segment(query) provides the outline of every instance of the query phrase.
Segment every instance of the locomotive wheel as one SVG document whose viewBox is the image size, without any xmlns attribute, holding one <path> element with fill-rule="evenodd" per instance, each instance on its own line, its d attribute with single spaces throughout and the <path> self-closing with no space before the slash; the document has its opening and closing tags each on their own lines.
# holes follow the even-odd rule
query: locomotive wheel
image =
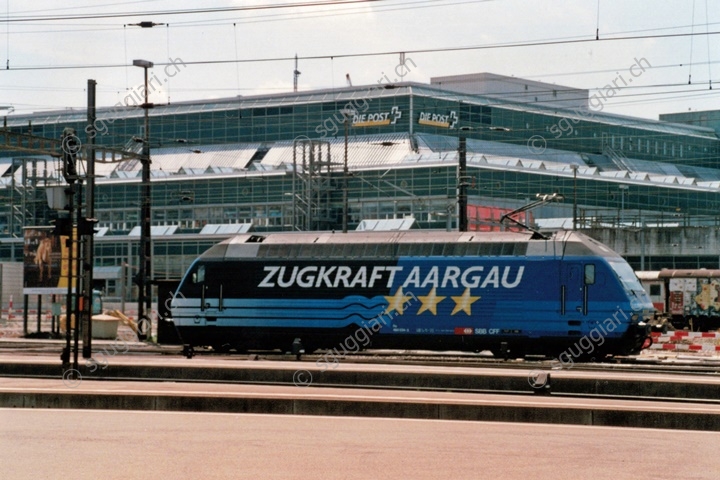
<svg viewBox="0 0 720 480">
<path fill-rule="evenodd" d="M 227 343 L 223 343 L 225 344 L 217 344 L 212 346 L 213 350 L 214 351 L 218 353 L 228 353 L 231 349 L 231 345 Z"/>
<path fill-rule="evenodd" d="M 194 349 L 192 345 L 184 345 L 183 348 L 182 353 L 186 358 L 191 359 L 194 355 Z"/>
<path fill-rule="evenodd" d="M 526 356 L 526 352 L 522 350 L 517 349 L 517 350 L 510 349 L 504 350 L 500 348 L 496 349 L 490 349 L 490 351 L 496 359 L 508 360 L 513 359 L 522 359 Z"/>
</svg>

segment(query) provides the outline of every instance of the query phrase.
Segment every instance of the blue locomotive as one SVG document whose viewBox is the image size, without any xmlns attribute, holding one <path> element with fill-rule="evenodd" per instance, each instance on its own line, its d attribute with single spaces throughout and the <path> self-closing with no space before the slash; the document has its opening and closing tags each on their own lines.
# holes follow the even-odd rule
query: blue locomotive
<svg viewBox="0 0 720 480">
<path fill-rule="evenodd" d="M 491 351 L 497 356 L 520 357 L 530 353 L 553 356 L 577 349 L 575 358 L 638 353 L 646 344 L 649 332 L 645 321 L 653 315 L 652 303 L 629 265 L 618 254 L 583 234 L 564 231 L 547 236 L 529 233 L 408 231 L 335 233 L 317 232 L 235 236 L 210 248 L 191 265 L 172 299 L 170 313 L 185 347 L 210 346 L 218 350 L 278 349 L 297 352 L 337 348 L 348 350 L 372 348 Z"/>
</svg>

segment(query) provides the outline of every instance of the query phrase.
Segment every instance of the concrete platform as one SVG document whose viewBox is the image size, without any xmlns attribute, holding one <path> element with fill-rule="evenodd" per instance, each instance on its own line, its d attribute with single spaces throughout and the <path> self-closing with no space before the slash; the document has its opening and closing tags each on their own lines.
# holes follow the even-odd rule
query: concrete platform
<svg viewBox="0 0 720 480">
<path fill-rule="evenodd" d="M 122 349 L 108 345 L 90 359 L 79 359 L 78 374 L 85 380 L 149 380 L 287 385 L 299 387 L 338 387 L 343 386 L 484 393 L 509 392 L 527 394 L 537 394 L 538 379 L 544 375 L 550 375 L 548 392 L 565 395 L 599 395 L 645 399 L 689 399 L 720 403 L 720 375 L 708 374 L 631 373 L 611 371 L 582 371 L 578 369 L 550 370 L 535 366 L 508 368 L 400 365 L 339 363 L 332 366 L 323 363 L 304 361 L 249 361 L 247 356 L 225 357 L 197 357 L 189 359 L 175 355 L 139 355 L 124 353 Z M 36 355 L 24 355 L 0 353 L 0 376 L 60 378 L 63 374 L 58 356 Z"/>
<path fill-rule="evenodd" d="M 707 405 L 692 403 L 555 398 L 551 396 L 470 394 L 465 393 L 401 391 L 278 386 L 178 383 L 158 383 L 123 381 L 108 382 L 83 380 L 74 385 L 62 380 L 0 378 L 0 408 L 36 408 L 218 412 L 408 418 L 455 420 L 519 422 L 720 431 L 720 405 Z"/>
</svg>

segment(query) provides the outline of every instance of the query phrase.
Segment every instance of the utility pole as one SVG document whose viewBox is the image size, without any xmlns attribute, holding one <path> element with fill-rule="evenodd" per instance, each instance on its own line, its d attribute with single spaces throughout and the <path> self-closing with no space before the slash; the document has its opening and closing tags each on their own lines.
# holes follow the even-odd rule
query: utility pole
<svg viewBox="0 0 720 480">
<path fill-rule="evenodd" d="M 65 128 L 61 138 L 62 174 L 68 184 L 65 190 L 67 201 L 66 209 L 67 213 L 67 219 L 58 218 L 56 225 L 56 230 L 59 235 L 66 234 L 67 264 L 67 280 L 66 307 L 66 345 L 61 355 L 61 359 L 63 366 L 64 375 L 69 371 L 70 378 L 74 380 L 78 370 L 78 343 L 80 314 L 78 295 L 77 275 L 72 275 L 75 270 L 73 262 L 77 243 L 76 239 L 75 222 L 75 203 L 74 199 L 76 191 L 75 185 L 78 179 L 76 162 L 80 143 L 73 128 Z M 74 356 L 72 370 L 70 370 L 70 357 L 74 350 Z M 79 212 L 81 208 L 79 205 L 77 218 L 81 218 Z"/>
<path fill-rule="evenodd" d="M 569 166 L 573 172 L 573 231 L 577 231 L 577 173 L 579 165 L 574 163 Z"/>
<path fill-rule="evenodd" d="M 298 58 L 296 53 L 295 56 L 295 67 L 293 71 L 293 91 L 296 92 L 298 91 L 298 80 L 301 73 L 298 69 Z"/>
<path fill-rule="evenodd" d="M 466 143 L 466 137 L 462 136 L 459 139 L 459 155 L 458 178 L 458 207 L 459 211 L 458 220 L 458 231 L 467 233 L 468 229 L 467 203 L 468 205 L 467 192 L 468 183 L 467 180 L 467 167 L 466 154 L 467 150 Z"/>
<path fill-rule="evenodd" d="M 95 160 L 105 163 L 117 163 L 130 160 L 143 160 L 144 157 L 133 152 L 104 147 L 95 147 L 91 135 L 87 145 L 82 145 L 73 128 L 65 128 L 60 139 L 35 136 L 30 133 L 13 133 L 4 125 L 0 132 L 0 150 L 62 158 L 62 173 L 67 185 L 57 185 L 62 193 L 49 199 L 49 206 L 58 212 L 54 233 L 62 238 L 66 238 L 67 263 L 63 264 L 62 274 L 67 280 L 66 323 L 66 345 L 62 351 L 61 358 L 64 374 L 75 380 L 78 372 L 78 340 L 75 344 L 73 367 L 70 371 L 70 357 L 73 352 L 72 341 L 73 337 L 77 338 L 82 317 L 88 317 L 87 344 L 83 344 L 83 355 L 90 353 L 91 323 L 85 308 L 92 310 L 91 294 L 88 298 L 80 297 L 78 272 L 88 271 L 89 276 L 83 280 L 91 293 L 92 287 L 92 238 L 87 239 L 84 250 L 75 249 L 81 236 L 92 237 L 97 220 L 91 217 L 94 213 L 94 166 Z M 88 217 L 83 216 L 79 184 L 82 180 L 77 171 L 77 157 L 82 153 L 88 162 Z M 89 80 L 88 87 L 89 110 L 88 117 L 92 128 L 94 124 L 94 80 Z M 81 262 L 83 257 L 87 260 L 79 270 L 76 262 Z M 73 302 L 73 297 L 84 298 Z M 82 313 L 79 307 L 82 301 Z M 75 199 L 76 192 L 79 198 Z M 88 257 L 86 251 L 90 252 Z"/>
<path fill-rule="evenodd" d="M 72 350 L 72 339 L 74 322 L 73 293 L 73 266 L 74 234 L 73 223 L 74 197 L 75 191 L 74 184 L 70 183 L 65 191 L 68 200 L 67 207 L 69 218 L 67 218 L 67 224 L 68 228 L 65 247 L 68 253 L 67 258 L 67 281 L 65 326 L 66 334 L 65 338 L 66 344 L 61 354 L 61 358 L 64 373 L 70 368 L 70 358 Z M 62 222 L 59 217 L 58 222 Z"/>
<path fill-rule="evenodd" d="M 144 69 L 144 103 L 142 107 L 144 111 L 144 134 L 141 161 L 142 165 L 141 188 L 141 207 L 140 218 L 141 226 L 139 258 L 140 262 L 137 280 L 139 293 L 138 298 L 138 338 L 145 341 L 151 333 L 151 295 L 152 291 L 150 282 L 152 262 L 151 239 L 151 222 L 150 145 L 149 109 L 154 106 L 148 100 L 148 69 L 153 67 L 153 63 L 146 60 L 133 60 L 133 65 Z"/>
<path fill-rule="evenodd" d="M 625 218 L 625 211 L 624 213 L 625 205 L 625 195 L 628 191 L 629 187 L 628 185 L 620 185 L 618 188 L 620 189 L 621 195 L 621 208 L 619 218 L 619 225 L 622 229 Z"/>
<path fill-rule="evenodd" d="M 87 136 L 86 141 L 87 146 L 86 153 L 87 176 L 86 191 L 86 210 L 85 221 L 79 220 L 80 234 L 85 237 L 82 270 L 83 276 L 82 287 L 83 285 L 84 311 L 82 328 L 83 336 L 83 358 L 92 358 L 92 318 L 93 288 L 94 244 L 94 231 L 93 226 L 96 221 L 94 213 L 95 167 L 95 147 L 96 95 L 96 80 L 89 79 L 87 85 L 88 96 L 87 119 L 88 125 L 86 129 Z"/>
<path fill-rule="evenodd" d="M 343 233 L 347 233 L 348 229 L 348 178 L 349 174 L 348 163 L 348 142 L 350 118 L 356 114 L 356 111 L 351 109 L 344 109 L 340 111 L 344 117 L 344 151 L 343 174 L 343 208 L 342 229 Z"/>
</svg>

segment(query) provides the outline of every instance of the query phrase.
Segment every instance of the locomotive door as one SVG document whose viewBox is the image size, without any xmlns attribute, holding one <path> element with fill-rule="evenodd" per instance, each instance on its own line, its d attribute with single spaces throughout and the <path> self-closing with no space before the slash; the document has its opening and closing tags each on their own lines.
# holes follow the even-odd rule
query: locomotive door
<svg viewBox="0 0 720 480">
<path fill-rule="evenodd" d="M 562 264 L 561 289 L 560 307 L 561 317 L 567 321 L 568 336 L 582 335 L 584 320 L 586 318 L 588 307 L 587 297 L 588 291 L 585 276 L 585 266 L 580 263 L 567 262 Z"/>
<path fill-rule="evenodd" d="M 205 325 L 210 326 L 216 325 L 218 313 L 224 309 L 223 300 L 223 287 L 221 269 L 215 266 L 201 266 L 202 270 L 202 276 L 201 309 L 204 313 L 205 321 Z"/>
</svg>

